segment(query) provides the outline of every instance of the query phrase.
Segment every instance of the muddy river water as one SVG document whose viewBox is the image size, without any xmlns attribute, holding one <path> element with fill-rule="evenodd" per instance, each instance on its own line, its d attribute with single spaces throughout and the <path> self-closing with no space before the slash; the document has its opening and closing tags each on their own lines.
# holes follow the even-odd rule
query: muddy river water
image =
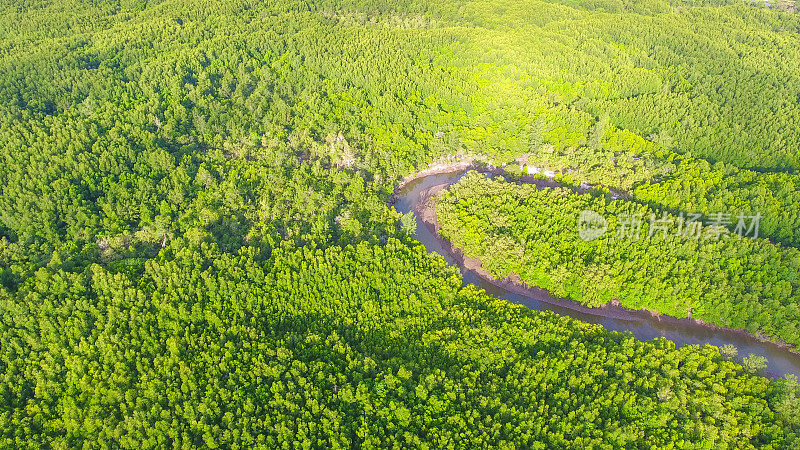
<svg viewBox="0 0 800 450">
<path fill-rule="evenodd" d="M 610 310 L 604 308 L 592 309 L 567 300 L 554 298 L 544 290 L 530 289 L 515 289 L 506 282 L 493 279 L 470 264 L 464 264 L 464 258 L 439 236 L 432 224 L 421 219 L 420 212 L 425 201 L 431 193 L 456 182 L 467 171 L 458 170 L 450 173 L 438 173 L 417 178 L 401 187 L 396 194 L 394 206 L 401 213 L 415 212 L 417 223 L 416 238 L 431 252 L 440 253 L 451 265 L 457 265 L 461 269 L 464 285 L 471 284 L 483 289 L 490 295 L 523 305 L 533 310 L 549 310 L 587 322 L 601 325 L 608 330 L 631 333 L 639 340 L 649 340 L 662 337 L 674 342 L 677 346 L 711 344 L 717 346 L 729 344 L 737 348 L 740 356 L 753 354 L 768 358 L 767 372 L 771 377 L 792 373 L 800 377 L 800 355 L 773 343 L 763 342 L 741 331 L 715 328 L 687 321 L 668 320 L 639 312 L 618 308 Z"/>
</svg>

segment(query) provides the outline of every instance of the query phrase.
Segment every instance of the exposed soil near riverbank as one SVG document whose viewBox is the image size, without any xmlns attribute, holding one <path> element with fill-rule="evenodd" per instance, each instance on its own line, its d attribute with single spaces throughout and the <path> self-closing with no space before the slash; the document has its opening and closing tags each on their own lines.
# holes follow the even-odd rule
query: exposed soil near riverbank
<svg viewBox="0 0 800 450">
<path fill-rule="evenodd" d="M 776 341 L 762 335 L 754 335 L 746 330 L 723 327 L 692 318 L 677 318 L 646 309 L 635 310 L 624 307 L 616 300 L 599 307 L 589 307 L 568 299 L 553 297 L 547 290 L 533 286 L 528 286 L 515 272 L 502 279 L 497 279 L 484 268 L 480 259 L 470 257 L 439 234 L 441 227 L 437 219 L 435 209 L 435 197 L 457 179 L 455 177 L 452 181 L 428 188 L 420 193 L 420 198 L 416 200 L 413 210 L 422 223 L 435 237 L 444 250 L 449 253 L 460 267 L 473 272 L 489 283 L 499 288 L 545 303 L 580 313 L 608 318 L 634 321 L 653 320 L 685 329 L 720 330 L 791 352 L 796 355 L 800 355 L 800 351 L 792 345 Z M 393 203 L 399 196 L 402 188 L 417 180 L 435 175 L 477 170 L 484 173 L 507 176 L 501 167 L 482 167 L 470 161 L 460 161 L 452 164 L 439 164 L 404 179 L 397 188 L 389 203 Z M 518 177 L 518 182 L 534 184 L 540 187 L 558 187 L 563 185 L 550 178 L 526 176 Z"/>
</svg>

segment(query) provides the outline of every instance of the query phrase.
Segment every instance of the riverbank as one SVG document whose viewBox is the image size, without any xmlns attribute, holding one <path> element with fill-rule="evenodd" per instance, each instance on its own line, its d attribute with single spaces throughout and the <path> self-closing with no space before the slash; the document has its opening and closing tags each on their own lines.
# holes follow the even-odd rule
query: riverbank
<svg viewBox="0 0 800 450">
<path fill-rule="evenodd" d="M 435 196 L 444 189 L 456 181 L 460 175 L 469 170 L 476 170 L 494 175 L 509 176 L 502 168 L 481 166 L 471 161 L 458 161 L 452 164 L 440 164 L 405 178 L 393 195 L 392 203 L 398 199 L 406 188 L 416 181 L 437 175 L 453 174 L 446 182 L 427 188 L 419 193 L 419 197 L 412 200 L 411 205 L 421 225 L 425 227 L 441 247 L 455 260 L 455 264 L 466 270 L 471 271 L 488 283 L 500 289 L 543 303 L 580 314 L 619 320 L 637 322 L 653 322 L 689 331 L 705 332 L 716 331 L 741 339 L 759 343 L 765 347 L 788 352 L 795 356 L 800 356 L 798 349 L 792 345 L 781 342 L 762 335 L 757 335 L 740 328 L 728 328 L 691 318 L 677 318 L 646 309 L 636 310 L 624 307 L 618 302 L 613 302 L 597 307 L 589 307 L 568 299 L 552 297 L 546 290 L 533 286 L 529 286 L 515 274 L 499 280 L 483 268 L 483 263 L 478 259 L 467 256 L 462 251 L 440 236 L 439 231 L 441 227 L 435 215 Z M 540 187 L 556 187 L 562 185 L 551 178 L 524 176 L 518 182 L 535 184 Z"/>
<path fill-rule="evenodd" d="M 445 174 L 459 172 L 466 172 L 472 170 L 497 176 L 511 177 L 502 166 L 497 166 L 482 164 L 478 163 L 474 158 L 465 158 L 454 161 L 435 163 L 424 169 L 416 172 L 403 178 L 398 184 L 389 200 L 390 205 L 395 203 L 400 192 L 410 184 L 416 181 L 435 175 Z M 529 175 L 521 175 L 514 178 L 521 182 L 529 184 L 535 184 L 541 187 L 559 187 L 564 186 L 560 183 L 556 182 L 554 178 Z M 613 193 L 619 195 L 619 193 Z"/>
<path fill-rule="evenodd" d="M 555 176 L 564 174 L 544 169 L 544 172 L 552 172 L 556 175 L 551 177 L 541 173 L 534 175 L 529 174 L 515 175 L 509 174 L 503 166 L 497 166 L 479 163 L 475 158 L 469 157 L 452 161 L 435 163 L 422 170 L 416 172 L 401 179 L 389 200 L 390 205 L 394 204 L 400 192 L 413 182 L 432 176 L 437 175 L 474 170 L 482 173 L 505 177 L 511 182 L 534 184 L 540 187 L 565 187 L 573 189 L 580 193 L 585 193 L 596 186 L 582 181 L 579 186 L 572 186 L 556 181 Z M 610 195 L 614 198 L 628 199 L 632 198 L 628 193 L 609 189 Z"/>
</svg>

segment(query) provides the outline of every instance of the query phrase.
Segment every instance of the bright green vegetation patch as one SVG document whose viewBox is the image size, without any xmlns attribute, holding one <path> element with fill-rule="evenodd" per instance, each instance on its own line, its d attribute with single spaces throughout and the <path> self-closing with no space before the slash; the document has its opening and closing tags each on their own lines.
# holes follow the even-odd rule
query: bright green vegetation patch
<svg viewBox="0 0 800 450">
<path fill-rule="evenodd" d="M 356 171 L 375 183 L 371 190 L 389 190 L 397 177 L 446 155 L 480 154 L 500 162 L 518 159 L 531 165 L 572 170 L 575 177 L 636 193 L 638 199 L 670 208 L 705 212 L 736 199 L 737 207 L 764 215 L 763 235 L 790 245 L 800 245 L 800 178 L 794 173 L 800 141 L 797 109 L 800 49 L 795 39 L 799 18 L 734 2 L 541 2 L 370 2 L 128 1 L 90 2 L 67 0 L 56 3 L 0 1 L 0 239 L 20 244 L 22 254 L 39 262 L 65 242 L 81 246 L 107 236 L 152 227 L 179 233 L 176 216 L 198 187 L 191 184 L 201 162 L 211 154 L 281 167 L 307 158 Z M 759 167 L 779 172 L 760 174 Z"/>
<path fill-rule="evenodd" d="M 603 442 L 610 446 L 791 446 L 797 434 L 797 399 L 789 383 L 752 376 L 711 348 L 674 350 L 664 341 L 646 344 L 550 314 L 530 312 L 459 288 L 458 276 L 409 240 L 413 224 L 385 204 L 398 179 L 429 163 L 465 156 L 565 170 L 574 182 L 586 180 L 629 192 L 638 199 L 673 210 L 704 211 L 735 202 L 736 210 L 763 213 L 763 235 L 789 245 L 800 245 L 798 87 L 798 17 L 728 1 L 444 1 L 0 0 L 0 447 L 274 447 L 278 445 L 440 447 L 587 447 Z M 752 282 L 739 303 L 672 301 L 668 307 L 733 325 L 746 316 L 748 326 L 791 341 L 793 309 L 794 259 L 787 257 L 779 272 Z M 613 282 L 589 296 L 574 280 L 564 286 L 583 299 L 610 297 Z M 752 312 L 757 288 L 771 304 Z M 774 247 L 752 242 L 752 259 Z"/>
<path fill-rule="evenodd" d="M 15 299 L 0 290 L 2 317 L 0 446 L 12 448 L 69 447 L 109 444 L 129 448 L 205 446 L 240 448 L 308 445 L 315 447 L 430 446 L 544 448 L 604 445 L 619 447 L 640 445 L 643 439 L 655 447 L 706 445 L 779 448 L 795 440 L 797 402 L 789 384 L 748 374 L 741 366 L 724 360 L 714 346 L 674 348 L 666 339 L 646 343 L 548 312 L 533 312 L 469 289 L 461 290 L 457 273 L 418 247 L 390 239 L 385 246 L 365 243 L 354 246 L 278 248 L 268 257 L 257 247 L 244 247 L 234 256 L 209 244 L 194 246 L 182 239 L 147 265 L 136 282 L 95 265 L 79 273 L 44 268 L 22 285 Z"/>
<path fill-rule="evenodd" d="M 533 185 L 509 183 L 501 179 L 488 179 L 477 173 L 470 173 L 438 197 L 436 212 L 442 227 L 442 235 L 471 256 L 482 259 L 485 268 L 499 278 L 516 272 L 528 284 L 547 288 L 555 295 L 569 298 L 595 307 L 617 297 L 625 307 L 646 308 L 675 317 L 692 317 L 728 327 L 743 328 L 794 344 L 800 344 L 800 253 L 794 248 L 782 248 L 764 239 L 741 238 L 730 233 L 715 240 L 711 225 L 703 229 L 701 238 L 678 235 L 681 220 L 643 205 L 624 200 L 611 200 L 601 193 L 578 194 L 566 188 L 540 189 Z M 608 231 L 601 237 L 588 242 L 579 235 L 579 217 L 583 210 L 592 210 L 608 220 Z M 652 213 L 655 217 L 653 233 L 649 233 Z M 634 225 L 638 222 L 641 226 L 637 240 Z M 683 232 L 689 232 L 692 226 L 684 225 Z"/>
</svg>

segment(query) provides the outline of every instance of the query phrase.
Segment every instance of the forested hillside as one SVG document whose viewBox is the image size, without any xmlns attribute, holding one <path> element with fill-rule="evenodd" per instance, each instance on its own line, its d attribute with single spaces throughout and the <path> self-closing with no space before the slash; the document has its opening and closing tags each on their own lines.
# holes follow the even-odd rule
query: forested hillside
<svg viewBox="0 0 800 450">
<path fill-rule="evenodd" d="M 204 159 L 217 155 L 281 167 L 309 158 L 359 173 L 379 190 L 389 190 L 396 177 L 445 155 L 482 154 L 499 162 L 520 159 L 634 193 L 643 200 L 670 208 L 705 212 L 735 198 L 737 207 L 765 215 L 763 235 L 793 246 L 800 243 L 796 164 L 798 88 L 795 65 L 780 66 L 795 60 L 797 17 L 738 4 L 711 8 L 654 4 L 624 12 L 618 7 L 575 8 L 543 1 L 486 7 L 480 3 L 347 4 L 261 4 L 164 1 L 144 3 L 10 4 L 4 8 L 0 48 L 0 143 L 4 164 L 0 166 L 2 235 L 24 247 L 24 255 L 46 257 L 62 242 L 94 242 L 99 237 L 175 221 L 171 210 L 185 208 L 186 185 Z M 745 59 L 708 51 L 709 42 L 736 47 Z M 647 124 L 647 128 L 617 116 L 617 108 Z M 717 30 L 728 21 L 742 26 L 733 34 Z M 785 169 L 789 172 L 754 173 L 748 168 Z M 624 15 L 624 23 L 600 8 Z M 684 32 L 688 21 L 698 29 Z"/>
<path fill-rule="evenodd" d="M 431 164 L 466 159 L 551 169 L 566 183 L 597 183 L 624 192 L 642 208 L 708 213 L 725 208 L 763 216 L 762 237 L 734 255 L 761 285 L 720 286 L 721 266 L 699 274 L 660 273 L 663 284 L 680 283 L 698 302 L 647 292 L 635 276 L 604 286 L 597 299 L 619 288 L 630 305 L 669 305 L 669 313 L 687 313 L 796 342 L 798 322 L 796 265 L 800 234 L 799 17 L 734 1 L 475 1 L 35 0 L 0 0 L 0 442 L 2 447 L 345 447 L 518 447 L 611 446 L 785 448 L 797 445 L 800 402 L 796 380 L 770 380 L 722 357 L 716 347 L 675 347 L 664 339 L 646 343 L 563 317 L 510 305 L 461 285 L 459 273 L 413 241 L 413 225 L 386 203 L 401 178 Z M 550 288 L 578 293 L 573 279 L 549 272 Z M 481 199 L 481 207 L 517 207 L 513 197 Z M 719 293 L 734 288 L 736 304 Z"/>
<path fill-rule="evenodd" d="M 420 248 L 391 239 L 383 246 L 366 243 L 348 247 L 283 246 L 264 256 L 263 248 L 247 246 L 233 256 L 207 243 L 196 247 L 181 237 L 157 258 L 148 262 L 135 281 L 95 265 L 77 273 L 43 268 L 19 291 L 13 306 L 4 293 L 2 375 L 4 406 L 0 421 L 2 447 L 79 446 L 115 442 L 124 447 L 240 447 L 265 446 L 360 447 L 365 446 L 498 447 L 631 446 L 646 438 L 653 446 L 686 445 L 760 446 L 779 448 L 797 438 L 791 424 L 798 407 L 791 385 L 750 375 L 740 366 L 723 359 L 714 347 L 681 347 L 662 340 L 646 343 L 551 313 L 536 313 L 467 289 L 460 291 L 458 275 Z"/>
<path fill-rule="evenodd" d="M 741 328 L 795 345 L 800 345 L 800 288 L 800 252 L 793 248 L 782 248 L 766 240 L 722 232 L 717 225 L 700 221 L 691 226 L 688 217 L 683 219 L 627 200 L 610 200 L 601 190 L 580 195 L 567 188 L 539 189 L 536 185 L 509 183 L 502 179 L 489 179 L 473 171 L 436 199 L 436 216 L 442 227 L 441 234 L 470 256 L 481 259 L 485 268 L 499 279 L 516 272 L 527 284 L 548 289 L 556 296 L 569 298 L 591 306 L 599 306 L 616 298 L 625 306 L 635 309 L 646 308 L 675 317 L 692 317 L 726 327 Z M 589 240 L 580 234 L 579 219 L 582 211 L 593 211 L 607 220 L 607 229 L 601 237 Z"/>
</svg>

